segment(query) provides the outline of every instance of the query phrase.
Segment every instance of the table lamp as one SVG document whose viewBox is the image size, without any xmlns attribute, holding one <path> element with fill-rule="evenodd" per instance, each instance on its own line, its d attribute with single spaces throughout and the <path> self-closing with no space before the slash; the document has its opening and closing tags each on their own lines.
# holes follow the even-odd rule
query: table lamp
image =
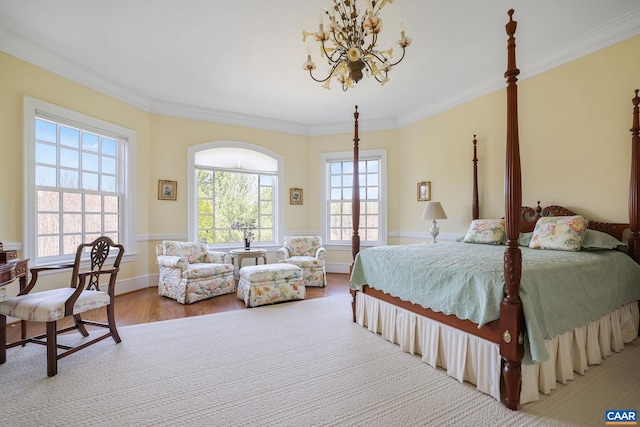
<svg viewBox="0 0 640 427">
<path fill-rule="evenodd" d="M 437 243 L 436 238 L 439 233 L 439 229 L 436 220 L 441 219 L 448 219 L 442 207 L 440 202 L 427 202 L 427 204 L 422 215 L 422 220 L 431 220 L 433 221 L 429 231 L 433 239 L 433 243 Z"/>
</svg>

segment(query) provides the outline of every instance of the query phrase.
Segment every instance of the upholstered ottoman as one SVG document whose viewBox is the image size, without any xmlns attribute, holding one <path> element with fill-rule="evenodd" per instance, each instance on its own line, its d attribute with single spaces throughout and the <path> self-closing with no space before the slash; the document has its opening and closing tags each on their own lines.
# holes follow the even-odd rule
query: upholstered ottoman
<svg viewBox="0 0 640 427">
<path fill-rule="evenodd" d="M 248 266 L 240 268 L 237 296 L 244 301 L 247 307 L 253 307 L 285 301 L 300 300 L 305 298 L 305 287 L 302 281 L 302 269 L 294 265 L 278 263 L 264 265 Z"/>
</svg>

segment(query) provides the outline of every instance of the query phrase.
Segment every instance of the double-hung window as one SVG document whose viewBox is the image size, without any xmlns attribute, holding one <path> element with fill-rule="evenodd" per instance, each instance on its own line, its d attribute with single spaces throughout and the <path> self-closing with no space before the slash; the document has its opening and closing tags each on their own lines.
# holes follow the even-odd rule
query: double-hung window
<svg viewBox="0 0 640 427">
<path fill-rule="evenodd" d="M 135 135 L 133 131 L 41 101 L 25 97 L 25 174 L 25 190 L 28 217 L 25 223 L 25 254 L 36 265 L 55 263 L 72 259 L 79 244 L 94 241 L 98 236 L 106 236 L 124 245 L 129 253 L 135 250 L 131 160 Z"/>
<path fill-rule="evenodd" d="M 323 189 L 324 211 L 322 226 L 325 245 L 350 245 L 353 233 L 352 206 L 354 167 L 353 156 L 351 152 L 322 154 L 321 159 L 324 185 Z M 358 232 L 362 246 L 372 246 L 386 244 L 386 150 L 368 150 L 359 152 L 359 164 L 360 211 Z"/>
</svg>

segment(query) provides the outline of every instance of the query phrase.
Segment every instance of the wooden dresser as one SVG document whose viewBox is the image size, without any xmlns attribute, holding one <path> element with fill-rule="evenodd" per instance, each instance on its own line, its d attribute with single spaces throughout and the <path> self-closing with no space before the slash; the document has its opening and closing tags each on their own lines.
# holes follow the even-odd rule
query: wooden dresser
<svg viewBox="0 0 640 427">
<path fill-rule="evenodd" d="M 4 263 L 0 265 L 0 287 L 8 284 L 12 282 L 16 279 L 20 279 L 20 290 L 24 289 L 27 283 L 28 267 L 28 260 L 15 259 Z"/>
<path fill-rule="evenodd" d="M 8 284 L 14 281 L 16 278 L 20 280 L 20 292 L 26 287 L 28 272 L 28 260 L 22 260 L 18 259 L 17 252 L 16 250 L 4 250 L 2 242 L 0 242 L 0 287 Z"/>
</svg>

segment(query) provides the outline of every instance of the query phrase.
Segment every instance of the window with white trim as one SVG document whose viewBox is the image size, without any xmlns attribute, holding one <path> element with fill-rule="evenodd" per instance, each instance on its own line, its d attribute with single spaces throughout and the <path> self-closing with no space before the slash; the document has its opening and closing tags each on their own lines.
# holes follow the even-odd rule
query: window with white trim
<svg viewBox="0 0 640 427">
<path fill-rule="evenodd" d="M 237 247 L 247 236 L 252 243 L 261 246 L 279 243 L 281 202 L 282 158 L 274 153 L 254 145 L 237 142 L 218 142 L 205 144 L 190 149 L 190 160 L 193 164 L 193 202 L 189 202 L 193 210 L 189 217 L 192 224 L 189 228 L 198 239 L 204 239 L 208 244 L 224 247 Z"/>
<path fill-rule="evenodd" d="M 127 250 L 134 251 L 132 177 L 129 162 L 135 135 L 133 131 L 41 101 L 25 97 L 25 174 L 25 188 L 28 219 L 25 224 L 25 254 L 36 265 L 72 261 L 79 244 L 94 241 L 98 236 L 108 236 L 117 243 L 122 243 Z"/>
<path fill-rule="evenodd" d="M 350 245 L 353 233 L 352 204 L 354 166 L 352 153 L 328 153 L 321 156 L 324 186 L 323 191 L 323 198 L 325 205 L 325 214 L 323 218 L 323 240 L 326 245 Z M 386 150 L 367 150 L 359 153 L 359 176 L 360 198 L 359 236 L 363 246 L 372 246 L 386 244 Z"/>
</svg>

